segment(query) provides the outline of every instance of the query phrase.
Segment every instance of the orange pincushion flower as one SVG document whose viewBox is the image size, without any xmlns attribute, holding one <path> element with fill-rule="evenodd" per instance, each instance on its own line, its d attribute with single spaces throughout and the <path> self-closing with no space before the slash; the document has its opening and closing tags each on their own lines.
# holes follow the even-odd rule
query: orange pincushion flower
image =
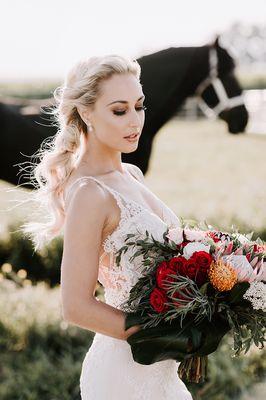
<svg viewBox="0 0 266 400">
<path fill-rule="evenodd" d="M 219 291 L 227 291 L 232 289 L 236 283 L 237 281 L 237 273 L 230 264 L 226 263 L 223 260 L 219 259 L 215 262 L 213 260 L 210 266 L 210 267 L 208 275 L 209 274 L 210 281 L 215 288 Z"/>
</svg>

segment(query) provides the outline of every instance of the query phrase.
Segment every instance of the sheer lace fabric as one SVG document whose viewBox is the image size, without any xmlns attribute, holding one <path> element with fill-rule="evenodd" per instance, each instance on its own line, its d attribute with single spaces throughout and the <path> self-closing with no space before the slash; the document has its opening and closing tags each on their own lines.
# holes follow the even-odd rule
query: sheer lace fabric
<svg viewBox="0 0 266 400">
<path fill-rule="evenodd" d="M 174 360 L 167 360 L 148 365 L 143 365 L 134 361 L 129 344 L 125 341 L 96 333 L 92 344 L 84 358 L 80 378 L 80 387 L 82 400 L 192 400 L 191 395 L 177 373 L 179 363 Z M 103 243 L 104 252 L 100 258 L 98 279 L 104 287 L 105 302 L 119 309 L 123 309 L 122 303 L 128 298 L 130 290 L 141 276 L 141 258 L 139 257 L 130 262 L 129 259 L 132 254 L 130 250 L 122 255 L 119 267 L 115 263 L 115 252 L 124 245 L 124 241 L 128 233 L 138 233 L 140 238 L 145 236 L 145 230 L 151 232 L 156 239 L 161 240 L 167 227 L 179 226 L 180 222 L 177 216 L 162 202 L 158 199 L 162 208 L 162 218 L 134 201 L 126 198 L 121 194 L 95 178 L 90 176 L 81 178 L 83 180 L 92 179 L 111 193 L 114 197 L 120 210 L 120 221 L 118 227 L 107 237 Z"/>
</svg>

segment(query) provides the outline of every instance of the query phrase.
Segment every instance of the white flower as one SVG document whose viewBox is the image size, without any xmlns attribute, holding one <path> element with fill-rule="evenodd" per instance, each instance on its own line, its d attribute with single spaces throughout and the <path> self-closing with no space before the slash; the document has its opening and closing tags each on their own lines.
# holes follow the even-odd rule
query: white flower
<svg viewBox="0 0 266 400">
<path fill-rule="evenodd" d="M 208 253 L 209 253 L 210 249 L 210 245 L 205 245 L 201 243 L 197 242 L 191 242 L 193 243 L 189 243 L 184 247 L 183 252 L 183 256 L 187 259 L 188 259 L 192 256 L 194 252 L 200 251 L 204 251 Z"/>
<path fill-rule="evenodd" d="M 167 235 L 165 236 L 167 237 L 171 240 L 175 242 L 178 245 L 182 243 L 183 241 L 183 229 L 178 227 L 177 228 L 169 229 L 169 231 Z"/>
<path fill-rule="evenodd" d="M 252 267 L 248 261 L 245 255 L 236 255 L 232 254 L 230 255 L 226 255 L 221 257 L 223 261 L 224 261 L 230 264 L 234 269 L 237 273 L 237 278 L 238 282 L 248 281 L 249 282 L 253 281 L 255 279 L 254 272 L 253 268 Z"/>
<path fill-rule="evenodd" d="M 187 240 L 192 241 L 201 241 L 205 239 L 207 235 L 206 232 L 199 230 L 194 229 L 190 229 L 186 228 L 188 229 L 184 229 L 184 232 Z"/>
<path fill-rule="evenodd" d="M 262 282 L 258 282 L 256 281 L 251 283 L 249 288 L 242 297 L 244 298 L 251 302 L 252 304 L 253 309 L 266 311 L 266 285 Z"/>
</svg>

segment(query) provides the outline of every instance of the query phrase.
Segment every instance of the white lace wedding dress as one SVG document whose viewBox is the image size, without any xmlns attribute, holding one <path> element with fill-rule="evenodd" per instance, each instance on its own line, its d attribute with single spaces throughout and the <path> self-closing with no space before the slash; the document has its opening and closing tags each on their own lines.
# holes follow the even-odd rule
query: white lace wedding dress
<svg viewBox="0 0 266 400">
<path fill-rule="evenodd" d="M 168 360 L 160 361 L 150 365 L 143 365 L 134 361 L 130 346 L 127 341 L 96 333 L 92 344 L 83 360 L 80 378 L 80 387 L 82 400 L 193 400 L 185 385 L 178 375 L 178 367 L 179 363 L 174 360 Z M 145 235 L 145 230 L 151 232 L 156 239 L 160 240 L 167 227 L 179 226 L 180 222 L 177 216 L 158 198 L 153 194 L 162 207 L 162 219 L 158 216 L 136 202 L 127 198 L 104 183 L 91 176 L 81 177 L 80 180 L 92 179 L 113 195 L 120 209 L 120 223 L 113 233 L 107 237 L 103 244 L 104 252 L 100 259 L 98 280 L 104 286 L 105 301 L 114 307 L 122 309 L 121 305 L 128 297 L 131 288 L 137 281 L 141 275 L 139 257 L 132 262 L 128 262 L 131 254 L 130 250 L 122 255 L 119 267 L 115 264 L 114 253 L 123 245 L 126 235 L 138 231 L 140 235 Z M 107 254 L 110 261 L 107 266 L 104 261 Z"/>
</svg>

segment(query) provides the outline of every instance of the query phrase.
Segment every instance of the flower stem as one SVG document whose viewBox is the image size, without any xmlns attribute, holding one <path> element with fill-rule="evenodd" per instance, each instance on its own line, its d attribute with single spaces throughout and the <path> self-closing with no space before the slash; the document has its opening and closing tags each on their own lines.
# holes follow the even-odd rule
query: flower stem
<svg viewBox="0 0 266 400">
<path fill-rule="evenodd" d="M 207 370 L 208 360 L 207 356 L 201 356 L 203 357 L 195 356 L 194 357 L 190 357 L 190 358 L 181 362 L 178 369 L 178 373 L 179 377 L 183 380 L 184 379 L 189 382 L 200 383 L 200 382 L 204 382 L 207 376 Z"/>
</svg>

